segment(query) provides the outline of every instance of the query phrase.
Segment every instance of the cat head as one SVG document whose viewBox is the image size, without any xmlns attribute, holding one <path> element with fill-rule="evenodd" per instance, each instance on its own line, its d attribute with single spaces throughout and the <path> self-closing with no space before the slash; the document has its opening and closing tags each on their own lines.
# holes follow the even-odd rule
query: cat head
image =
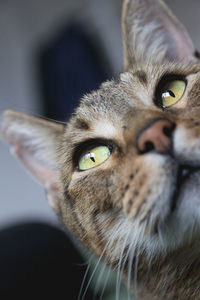
<svg viewBox="0 0 200 300">
<path fill-rule="evenodd" d="M 2 138 L 11 145 L 12 152 L 23 165 L 45 188 L 49 202 L 60 218 L 62 223 L 87 247 L 113 264 L 125 253 L 134 253 L 136 248 L 151 255 L 169 251 L 198 238 L 200 233 L 200 114 L 200 64 L 195 50 L 186 30 L 169 10 L 161 0 L 123 0 L 122 19 L 122 26 L 124 50 L 124 70 L 116 80 L 103 83 L 99 89 L 83 97 L 78 107 L 68 123 L 63 124 L 32 117 L 13 111 L 7 111 L 3 114 L 1 132 Z"/>
</svg>

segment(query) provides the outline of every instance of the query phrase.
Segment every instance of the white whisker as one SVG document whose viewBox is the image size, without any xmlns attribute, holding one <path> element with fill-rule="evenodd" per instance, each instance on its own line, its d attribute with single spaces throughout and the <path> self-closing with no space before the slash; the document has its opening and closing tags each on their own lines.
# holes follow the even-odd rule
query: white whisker
<svg viewBox="0 0 200 300">
<path fill-rule="evenodd" d="M 126 237 L 124 239 L 120 255 L 120 258 L 118 264 L 118 268 L 116 284 L 116 299 L 119 299 L 120 291 L 122 276 L 126 261 L 127 261 L 127 254 L 124 256 L 125 249 L 128 244 L 128 241 L 130 237 L 131 228 L 130 228 L 126 235 Z M 122 263 L 123 261 L 123 265 Z"/>
<path fill-rule="evenodd" d="M 101 270 L 96 283 L 95 286 L 94 297 L 95 299 L 97 295 L 100 287 L 103 275 L 104 274 L 105 274 L 107 266 L 104 262 L 101 267 Z"/>
<path fill-rule="evenodd" d="M 135 253 L 135 247 L 132 247 L 132 243 L 129 248 L 130 251 L 131 249 L 131 253 L 129 250 L 130 253 L 128 263 L 128 268 L 127 283 L 127 287 L 129 292 L 128 295 L 128 300 L 130 300 L 130 295 L 131 279 L 132 269 L 133 261 Z"/>
<path fill-rule="evenodd" d="M 107 272 L 104 283 L 100 298 L 100 300 L 104 299 L 103 298 L 103 295 L 105 291 L 108 281 L 111 271 L 111 267 L 109 267 L 109 270 Z"/>
<path fill-rule="evenodd" d="M 108 249 L 111 250 L 112 247 L 118 234 L 118 226 L 119 228 L 120 226 L 119 222 L 116 227 L 117 230 L 109 232 L 108 239 L 106 244 L 96 264 L 96 265 L 93 270 L 92 274 L 90 275 L 90 279 L 89 279 L 86 287 L 81 300 L 84 300 L 85 296 L 90 285 L 94 276 L 96 271 L 97 271 L 98 267 L 103 256 L 106 252 L 108 253 L 111 251 L 107 251 Z M 88 274 L 85 274 L 82 285 L 81 286 L 81 291 L 80 291 L 78 300 L 80 300 L 80 298 L 84 283 L 87 275 Z M 106 257 L 108 260 L 109 262 L 110 258 L 107 254 Z M 88 273 L 89 268 L 88 267 L 87 273 Z M 114 231 L 114 235 L 113 232 Z"/>
<path fill-rule="evenodd" d="M 89 279 L 83 295 L 82 298 L 82 300 L 84 300 L 85 296 L 90 285 L 97 269 L 104 254 L 108 245 L 108 244 L 107 242 L 99 258 L 93 271 L 90 277 L 90 279 Z"/>
<path fill-rule="evenodd" d="M 91 264 L 92 259 L 94 256 L 93 254 L 88 261 L 88 265 L 82 281 L 78 297 L 78 300 L 82 299 L 81 298 L 82 291 L 85 283 L 86 281 L 87 276 L 89 272 L 90 266 L 90 262 Z"/>
<path fill-rule="evenodd" d="M 134 276 L 134 295 L 136 300 L 137 300 L 138 296 L 137 283 L 138 266 L 139 256 L 138 251 L 136 251 L 135 256 L 135 261 Z"/>
</svg>

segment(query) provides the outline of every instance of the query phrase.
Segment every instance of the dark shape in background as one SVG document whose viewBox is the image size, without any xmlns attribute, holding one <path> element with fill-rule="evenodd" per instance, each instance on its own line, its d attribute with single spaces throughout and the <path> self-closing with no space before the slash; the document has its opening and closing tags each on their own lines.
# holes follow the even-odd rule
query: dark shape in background
<svg viewBox="0 0 200 300">
<path fill-rule="evenodd" d="M 9 300 L 14 298 L 21 299 L 42 299 L 77 300 L 85 272 L 87 267 L 79 253 L 65 233 L 53 226 L 45 224 L 32 222 L 34 223 L 19 224 L 12 226 L 0 231 L 0 242 L 1 246 L 0 251 L 0 299 Z M 94 299 L 89 286 L 85 300 L 90 300 Z"/>
<path fill-rule="evenodd" d="M 73 24 L 67 27 L 67 29 L 57 36 L 57 38 L 43 49 L 40 55 L 39 62 L 40 77 L 43 100 L 43 112 L 46 117 L 62 121 L 66 121 L 74 110 L 83 95 L 97 89 L 101 83 L 110 77 L 108 63 L 105 62 L 105 53 L 102 53 L 102 49 L 99 42 L 94 40 L 81 25 Z"/>
</svg>

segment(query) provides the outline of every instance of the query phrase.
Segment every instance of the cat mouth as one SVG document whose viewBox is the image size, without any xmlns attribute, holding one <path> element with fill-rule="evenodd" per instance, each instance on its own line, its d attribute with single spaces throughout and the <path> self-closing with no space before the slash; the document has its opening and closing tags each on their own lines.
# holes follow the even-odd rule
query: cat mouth
<svg viewBox="0 0 200 300">
<path fill-rule="evenodd" d="M 180 166 L 178 171 L 176 187 L 172 198 L 171 205 L 171 212 L 175 211 L 177 207 L 178 198 L 179 198 L 181 191 L 186 183 L 193 175 L 194 174 L 198 171 L 200 171 L 200 169 L 195 168 L 190 166 Z"/>
</svg>

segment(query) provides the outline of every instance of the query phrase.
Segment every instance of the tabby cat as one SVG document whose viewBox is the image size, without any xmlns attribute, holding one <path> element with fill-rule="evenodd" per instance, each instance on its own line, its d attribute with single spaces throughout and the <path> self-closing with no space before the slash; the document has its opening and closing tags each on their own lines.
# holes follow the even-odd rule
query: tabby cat
<svg viewBox="0 0 200 300">
<path fill-rule="evenodd" d="M 188 34 L 183 26 L 161 0 L 122 0 L 122 25 L 124 52 L 124 69 L 118 79 L 103 83 L 99 89 L 83 97 L 78 107 L 68 123 L 62 124 L 33 117 L 12 111 L 6 111 L 2 119 L 1 134 L 3 139 L 11 145 L 13 153 L 34 177 L 44 186 L 49 202 L 66 228 L 89 249 L 118 272 L 118 279 L 122 278 L 137 299 L 147 300 L 176 299 L 200 299 L 200 120 L 200 69 L 199 54 L 195 50 Z"/>
</svg>

